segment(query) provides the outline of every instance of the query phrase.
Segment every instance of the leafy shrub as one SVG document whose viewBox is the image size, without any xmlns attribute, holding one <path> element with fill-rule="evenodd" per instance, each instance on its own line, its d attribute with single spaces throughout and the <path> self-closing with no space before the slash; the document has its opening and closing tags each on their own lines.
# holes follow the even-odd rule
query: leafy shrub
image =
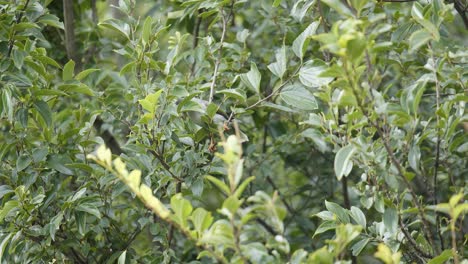
<svg viewBox="0 0 468 264">
<path fill-rule="evenodd" d="M 271 1 L 198 0 L 190 1 L 81 1 L 21 0 L 0 2 L 0 130 L 0 263 L 341 263 L 466 263 L 466 241 L 468 125 L 467 100 L 466 6 L 460 1 L 275 0 Z"/>
</svg>

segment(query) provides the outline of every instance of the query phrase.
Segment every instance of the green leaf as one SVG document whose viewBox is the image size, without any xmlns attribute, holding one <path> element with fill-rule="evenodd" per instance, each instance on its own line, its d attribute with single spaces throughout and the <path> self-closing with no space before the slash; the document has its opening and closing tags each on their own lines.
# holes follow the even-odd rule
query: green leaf
<svg viewBox="0 0 468 264">
<path fill-rule="evenodd" d="M 398 221 L 398 214 L 395 208 L 386 208 L 384 213 L 383 218 L 384 225 L 389 232 L 394 233 L 397 231 Z"/>
<path fill-rule="evenodd" d="M 76 80 L 80 81 L 85 78 L 90 74 L 97 71 L 100 71 L 100 69 L 87 69 L 77 74 L 75 77 Z"/>
<path fill-rule="evenodd" d="M 434 39 L 434 40 L 438 41 L 440 38 L 439 30 L 436 27 L 432 22 L 423 17 L 423 9 L 424 9 L 420 3 L 416 2 L 412 5 L 411 14 L 414 20 L 424 27 L 424 29 L 428 31 L 427 32 L 431 34 Z"/>
<path fill-rule="evenodd" d="M 410 149 L 408 155 L 408 161 L 411 168 L 416 171 L 419 171 L 419 164 L 421 157 L 420 149 L 418 145 L 416 144 L 414 144 Z"/>
<path fill-rule="evenodd" d="M 174 220 L 183 228 L 188 228 L 187 220 L 191 213 L 193 208 L 189 201 L 183 198 L 181 193 L 179 193 L 173 196 L 172 196 L 170 204 L 171 204 L 171 207 L 175 214 L 174 215 Z"/>
<path fill-rule="evenodd" d="M 142 31 L 142 40 L 144 45 L 146 45 L 148 42 L 149 44 L 150 33 L 151 35 L 152 20 L 151 16 L 147 16 L 147 17 L 145 20 Z"/>
<path fill-rule="evenodd" d="M 50 14 L 45 14 L 39 18 L 37 22 L 40 23 L 46 24 L 46 25 L 58 28 L 64 30 L 64 26 L 63 22 L 61 22 L 57 16 Z"/>
<path fill-rule="evenodd" d="M 302 84 L 308 87 L 314 88 L 324 86 L 332 82 L 334 78 L 330 77 L 320 77 L 320 75 L 326 71 L 327 65 L 323 61 L 317 60 L 310 60 L 304 64 L 301 68 L 299 72 L 299 78 Z"/>
<path fill-rule="evenodd" d="M 308 9 L 317 1 L 315 0 L 299 0 L 297 1 L 296 1 L 291 10 L 291 16 L 296 20 L 301 23 L 304 17 L 307 13 Z"/>
<path fill-rule="evenodd" d="M 18 172 L 23 170 L 31 164 L 32 160 L 28 155 L 24 154 L 20 156 L 19 156 L 16 162 L 16 168 Z"/>
<path fill-rule="evenodd" d="M 240 75 L 242 82 L 250 89 L 258 94 L 260 94 L 260 87 L 261 75 L 255 63 L 252 62 L 250 71 L 246 73 Z"/>
<path fill-rule="evenodd" d="M 431 34 L 424 29 L 420 29 L 412 33 L 412 34 L 409 39 L 409 52 L 412 53 L 416 52 L 419 48 L 429 42 L 432 38 Z"/>
<path fill-rule="evenodd" d="M 72 80 L 74 75 L 75 66 L 75 62 L 72 60 L 68 60 L 70 61 L 66 63 L 63 68 L 63 73 L 62 77 L 63 81 L 65 81 Z"/>
<path fill-rule="evenodd" d="M 2 261 L 3 255 L 5 251 L 5 249 L 10 239 L 13 235 L 13 233 L 8 233 L 8 235 L 5 235 L 2 239 L 0 243 L 0 263 L 4 263 Z"/>
<path fill-rule="evenodd" d="M 352 156 L 356 150 L 356 149 L 352 144 L 348 144 L 347 146 L 341 148 L 337 153 L 335 157 L 334 164 L 335 175 L 339 181 L 343 176 L 347 176 L 350 172 L 352 168 L 352 164 L 351 159 Z"/>
<path fill-rule="evenodd" d="M 231 194 L 230 193 L 230 188 L 222 181 L 212 176 L 208 175 L 204 177 L 208 180 L 222 191 L 227 195 Z"/>
<path fill-rule="evenodd" d="M 227 98 L 233 98 L 237 100 L 241 103 L 244 103 L 246 100 L 246 95 L 240 91 L 236 89 L 225 89 L 223 90 L 217 91 L 216 93 L 222 94 Z"/>
<path fill-rule="evenodd" d="M 206 229 L 207 230 L 209 228 L 212 223 L 214 218 L 213 217 L 210 212 L 209 212 L 202 208 L 198 208 L 191 214 L 190 219 L 192 222 L 196 231 L 197 231 L 200 237 Z"/>
<path fill-rule="evenodd" d="M 453 251 L 450 249 L 448 249 L 444 251 L 439 255 L 428 261 L 427 264 L 440 264 L 447 263 L 448 260 L 453 257 Z"/>
<path fill-rule="evenodd" d="M 118 33 L 122 36 L 126 38 L 128 40 L 130 40 L 129 36 L 130 34 L 130 29 L 129 25 L 119 20 L 114 19 L 110 19 L 108 20 L 107 20 L 98 24 L 100 26 L 105 28 L 110 29 Z"/>
<path fill-rule="evenodd" d="M 255 178 L 255 176 L 251 176 L 243 181 L 242 182 L 237 188 L 235 192 L 234 191 L 234 196 L 238 197 L 242 197 L 241 196 L 243 192 L 250 182 L 252 182 Z"/>
<path fill-rule="evenodd" d="M 162 89 L 154 93 L 150 94 L 145 97 L 145 99 L 139 100 L 138 100 L 143 109 L 144 109 L 152 114 L 154 114 L 156 111 L 159 98 L 163 90 Z"/>
<path fill-rule="evenodd" d="M 291 106 L 298 108 L 302 110 L 314 110 L 318 108 L 318 106 L 314 96 L 306 89 L 301 85 L 297 84 L 293 84 L 285 88 L 281 91 L 280 96 L 284 102 Z"/>
<path fill-rule="evenodd" d="M 361 225 L 365 230 L 366 226 L 366 218 L 363 212 L 358 207 L 352 206 L 349 213 L 351 217 L 355 220 L 357 224 Z"/>
<path fill-rule="evenodd" d="M 228 216 L 228 217 L 232 217 L 237 211 L 241 205 L 242 203 L 241 199 L 240 201 L 236 196 L 229 196 L 228 198 L 224 200 L 222 207 L 221 213 L 222 213 Z"/>
<path fill-rule="evenodd" d="M 85 212 L 89 214 L 93 215 L 100 220 L 101 216 L 99 209 L 93 204 L 87 203 L 81 203 L 83 204 L 79 204 L 76 208 L 75 206 L 75 210 Z"/>
<path fill-rule="evenodd" d="M 200 242 L 212 245 L 223 245 L 224 247 L 233 248 L 235 247 L 232 227 L 231 226 L 228 221 L 224 220 L 218 220 L 212 225 L 208 231 L 204 233 L 201 239 L 199 240 Z"/>
<path fill-rule="evenodd" d="M 347 224 L 350 223 L 350 220 L 346 209 L 337 204 L 332 202 L 327 202 L 329 201 L 325 200 L 325 205 L 328 211 L 329 211 L 333 213 L 337 216 L 341 223 Z"/>
<path fill-rule="evenodd" d="M 277 7 L 281 4 L 282 0 L 274 0 L 273 4 L 272 5 L 273 7 Z"/>
<path fill-rule="evenodd" d="M 126 250 L 124 251 L 120 254 L 120 255 L 118 259 L 118 264 L 125 264 L 126 260 L 126 256 L 127 250 Z"/>
<path fill-rule="evenodd" d="M 370 238 L 365 238 L 355 243 L 351 248 L 353 256 L 358 256 L 369 242 L 370 240 Z"/>
<path fill-rule="evenodd" d="M 0 209 L 0 223 L 2 223 L 4 219 L 12 210 L 17 208 L 19 204 L 20 203 L 16 200 L 10 200 L 5 203 L 2 209 Z"/>
<path fill-rule="evenodd" d="M 284 45 L 282 48 L 277 51 L 275 55 L 277 61 L 268 65 L 268 69 L 275 75 L 281 79 L 286 71 L 287 66 L 286 63 L 286 48 Z"/>
<path fill-rule="evenodd" d="M 42 118 L 45 122 L 48 127 L 50 127 L 52 123 L 52 114 L 51 109 L 50 109 L 48 104 L 45 102 L 41 100 L 39 101 L 35 101 L 34 104 L 35 108 L 38 112 Z"/>
<path fill-rule="evenodd" d="M 14 189 L 13 191 L 12 188 L 8 185 L 0 185 L 0 199 L 2 199 L 5 195 L 10 193 L 14 193 Z"/>
<path fill-rule="evenodd" d="M 85 235 L 87 231 L 86 228 L 87 214 L 83 212 L 77 211 L 75 211 L 75 218 L 77 225 L 78 233 L 83 236 Z"/>
<path fill-rule="evenodd" d="M 317 235 L 321 234 L 327 231 L 336 229 L 337 226 L 336 221 L 323 221 L 316 230 L 313 236 L 313 238 Z"/>
<path fill-rule="evenodd" d="M 135 66 L 137 62 L 136 61 L 132 61 L 128 63 L 122 67 L 119 73 L 120 76 L 121 74 L 121 76 L 130 71 L 132 71 Z"/>
<path fill-rule="evenodd" d="M 5 113 L 10 121 L 13 121 L 14 106 L 13 104 L 11 91 L 8 89 L 4 89 L 2 95 L 2 109 L 1 113 Z"/>
<path fill-rule="evenodd" d="M 50 157 L 47 163 L 47 165 L 51 168 L 60 172 L 67 175 L 73 175 L 73 172 L 63 164 L 65 164 L 65 159 L 64 159 L 59 155 L 55 154 Z"/>
<path fill-rule="evenodd" d="M 47 155 L 48 153 L 48 149 L 45 147 L 41 148 L 38 148 L 33 150 L 32 157 L 34 161 L 34 162 L 38 162 L 43 160 Z"/>
<path fill-rule="evenodd" d="M 49 225 L 49 229 L 50 235 L 53 241 L 55 241 L 55 236 L 56 230 L 58 230 L 62 221 L 64 214 L 65 213 L 61 212 L 55 216 L 51 219 L 51 221 Z"/>
<path fill-rule="evenodd" d="M 19 121 L 23 128 L 27 128 L 28 124 L 28 118 L 29 113 L 28 109 L 24 108 L 21 108 L 17 111 L 16 116 L 16 117 Z"/>
<path fill-rule="evenodd" d="M 352 17 L 354 16 L 353 13 L 342 1 L 338 0 L 322 0 L 322 2 L 326 4 L 343 16 L 348 17 Z"/>
<path fill-rule="evenodd" d="M 354 9 L 356 10 L 357 14 L 358 18 L 359 17 L 361 12 L 364 7 L 369 1 L 367 0 L 350 0 L 349 2 Z"/>
<path fill-rule="evenodd" d="M 292 45 L 292 49 L 296 56 L 300 58 L 302 61 L 304 54 L 304 53 L 310 40 L 309 38 L 314 35 L 320 23 L 316 21 L 314 21 L 295 39 Z"/>
<path fill-rule="evenodd" d="M 288 107 L 282 105 L 276 104 L 269 102 L 265 102 L 267 103 L 263 103 L 262 106 L 275 109 L 278 110 L 291 113 L 295 113 L 298 112 Z"/>
</svg>

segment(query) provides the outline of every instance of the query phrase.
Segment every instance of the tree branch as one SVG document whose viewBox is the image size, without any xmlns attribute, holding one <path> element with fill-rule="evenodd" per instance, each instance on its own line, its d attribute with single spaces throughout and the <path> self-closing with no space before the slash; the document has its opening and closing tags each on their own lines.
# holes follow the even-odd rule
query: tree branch
<svg viewBox="0 0 468 264">
<path fill-rule="evenodd" d="M 70 59 L 74 61 L 76 65 L 75 70 L 77 73 L 81 68 L 81 61 L 76 53 L 77 49 L 76 48 L 74 28 L 74 19 L 73 0 L 63 0 L 64 28 L 65 26 L 65 45 L 68 59 Z"/>
<path fill-rule="evenodd" d="M 225 39 L 228 20 L 230 19 L 230 15 L 226 18 L 224 14 L 223 8 L 221 8 L 219 12 L 220 12 L 222 20 L 222 32 L 220 42 L 220 46 L 218 52 L 218 56 L 215 63 L 215 67 L 210 88 L 209 103 L 211 103 L 213 99 L 216 82 L 219 69 L 219 66 L 221 62 L 223 51 L 223 44 Z"/>
</svg>

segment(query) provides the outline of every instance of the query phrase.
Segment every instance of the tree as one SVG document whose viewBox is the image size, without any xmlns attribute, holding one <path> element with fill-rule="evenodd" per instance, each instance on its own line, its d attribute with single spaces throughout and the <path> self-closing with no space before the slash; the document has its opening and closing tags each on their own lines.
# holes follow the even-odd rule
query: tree
<svg viewBox="0 0 468 264">
<path fill-rule="evenodd" d="M 466 263 L 466 196 L 468 137 L 467 128 L 466 9 L 462 1 L 363 1 L 314 0 L 236 1 L 232 0 L 162 1 L 78 1 L 18 0 L 0 2 L 1 97 L 0 114 L 0 263 L 36 262 L 87 263 Z"/>
</svg>

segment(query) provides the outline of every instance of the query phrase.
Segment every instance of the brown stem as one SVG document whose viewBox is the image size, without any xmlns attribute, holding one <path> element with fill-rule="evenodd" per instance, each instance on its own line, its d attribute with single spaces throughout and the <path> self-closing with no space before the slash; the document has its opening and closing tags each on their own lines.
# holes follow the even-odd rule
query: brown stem
<svg viewBox="0 0 468 264">
<path fill-rule="evenodd" d="M 459 1 L 455 0 L 454 2 L 454 6 L 456 10 L 459 14 L 461 17 L 464 23 L 466 29 L 468 29 L 468 17 L 466 15 L 467 7 L 463 7 L 461 3 Z"/>
<path fill-rule="evenodd" d="M 405 237 L 416 252 L 421 256 L 425 258 L 431 258 L 434 257 L 430 254 L 425 252 L 419 247 L 417 243 L 408 231 L 405 226 L 400 216 L 398 216 L 399 225 Z"/>
<path fill-rule="evenodd" d="M 63 0 L 64 25 L 65 29 L 65 46 L 67 54 L 68 59 L 72 60 L 76 63 L 75 71 L 79 71 L 81 68 L 81 60 L 78 58 L 75 40 L 74 25 L 74 17 L 73 0 Z"/>
<path fill-rule="evenodd" d="M 180 182 L 184 182 L 184 180 L 177 176 L 171 171 L 170 166 L 163 158 L 162 156 L 157 153 L 157 152 L 153 150 L 149 150 L 150 153 L 159 160 L 162 165 L 167 172 L 175 179 L 180 183 Z"/>
<path fill-rule="evenodd" d="M 456 234 L 455 229 L 455 219 L 450 220 L 454 223 L 451 224 L 451 234 L 452 240 L 451 238 L 452 248 L 452 252 L 454 259 L 454 263 L 457 264 L 459 263 L 459 260 L 457 252 Z"/>
<path fill-rule="evenodd" d="M 341 181 L 342 185 L 342 189 L 343 195 L 344 205 L 346 209 L 350 209 L 350 203 L 348 191 L 347 181 L 347 177 L 342 177 Z"/>
<path fill-rule="evenodd" d="M 270 176 L 269 175 L 265 177 L 268 182 L 277 193 L 281 200 L 285 206 L 287 210 L 291 215 L 295 215 L 294 209 L 291 206 L 286 200 L 275 184 Z"/>
</svg>

